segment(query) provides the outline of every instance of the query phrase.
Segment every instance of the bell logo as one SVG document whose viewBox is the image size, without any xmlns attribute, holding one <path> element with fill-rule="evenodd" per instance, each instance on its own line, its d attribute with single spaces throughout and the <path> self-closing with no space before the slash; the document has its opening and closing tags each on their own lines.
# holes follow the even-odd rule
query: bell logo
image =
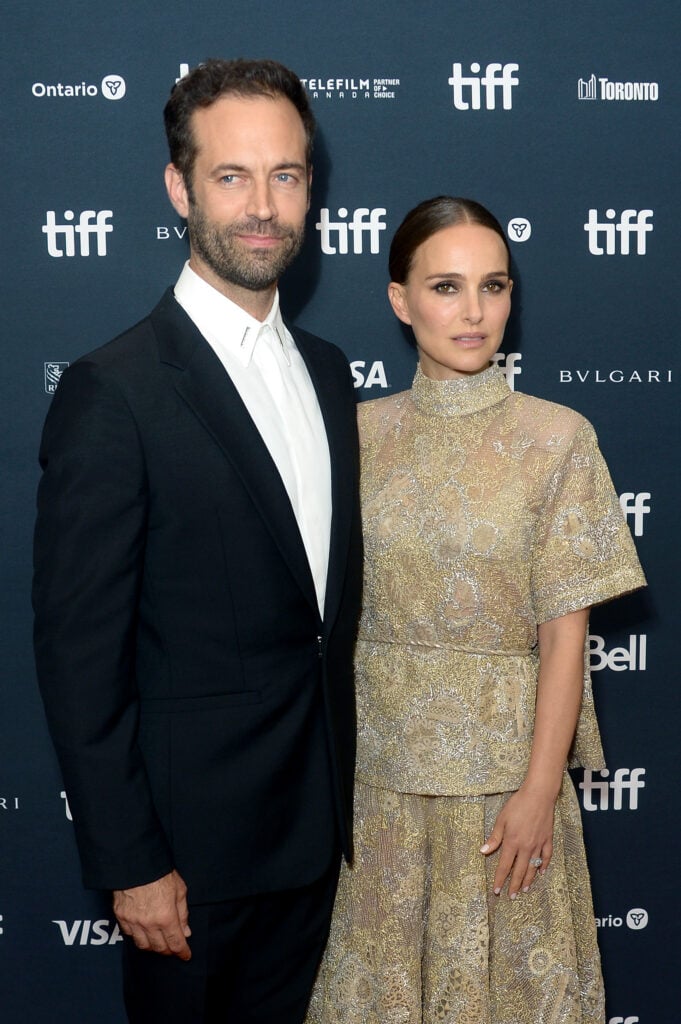
<svg viewBox="0 0 681 1024">
<path fill-rule="evenodd" d="M 647 634 L 634 635 L 629 634 L 629 647 L 616 647 L 609 651 L 605 651 L 605 641 L 603 637 L 596 635 L 589 635 L 589 650 L 591 671 L 598 671 L 607 668 L 615 672 L 628 671 L 645 671 L 647 667 Z"/>
<path fill-rule="evenodd" d="M 101 256 L 107 255 L 106 236 L 113 231 L 113 225 L 107 222 L 113 215 L 112 210 L 85 210 L 80 213 L 77 224 L 72 223 L 75 219 L 75 213 L 71 210 L 65 210 L 63 216 L 66 223 L 58 224 L 56 220 L 56 212 L 49 209 L 46 213 L 46 222 L 42 227 L 42 231 L 47 237 L 47 247 L 49 255 L 56 258 L 65 256 L 73 258 L 76 254 L 76 236 L 79 241 L 79 255 L 85 257 L 90 256 L 90 237 L 94 235 L 96 243 L 96 255 Z"/>
<path fill-rule="evenodd" d="M 377 386 L 383 389 L 388 387 L 383 361 L 376 361 L 370 364 L 370 368 L 365 375 L 364 369 L 368 364 L 364 361 L 353 361 L 350 364 L 355 389 L 363 387 L 367 389 Z"/>
<path fill-rule="evenodd" d="M 64 944 L 68 946 L 79 945 L 83 946 L 88 945 L 100 946 L 105 945 L 113 945 L 123 940 L 118 924 L 110 922 L 107 918 L 95 921 L 85 920 L 75 920 L 69 925 L 65 920 L 52 920 L 58 926 Z"/>
<path fill-rule="evenodd" d="M 615 770 L 614 776 L 609 782 L 610 770 L 602 769 L 598 773 L 604 781 L 594 781 L 594 772 L 590 769 L 585 769 L 583 781 L 579 783 L 579 789 L 583 791 L 583 807 L 587 811 L 607 810 L 611 809 L 617 811 L 622 810 L 624 793 L 628 794 L 628 810 L 638 810 L 638 791 L 646 787 L 643 778 L 646 770 L 642 768 L 629 769 L 621 768 Z M 593 795 L 598 793 L 598 803 L 594 802 Z M 610 791 L 613 795 L 612 806 L 610 808 Z"/>
<path fill-rule="evenodd" d="M 497 364 L 504 373 L 510 389 L 515 391 L 514 382 L 514 377 L 521 374 L 522 370 L 519 364 L 522 357 L 520 353 L 514 352 L 505 353 L 501 352 L 497 352 L 492 357 L 492 361 Z"/>
<path fill-rule="evenodd" d="M 519 79 L 513 75 L 520 69 L 517 63 L 491 63 L 486 66 L 484 75 L 480 76 L 481 65 L 475 62 L 470 65 L 471 75 L 464 76 L 462 63 L 452 64 L 452 76 L 447 80 L 453 91 L 453 106 L 459 110 L 481 110 L 481 101 L 484 88 L 485 107 L 489 110 L 496 108 L 497 90 L 501 90 L 502 106 L 505 111 L 512 108 L 512 89 L 519 84 Z"/>
<path fill-rule="evenodd" d="M 622 511 L 628 522 L 633 516 L 633 528 L 634 536 L 639 537 L 643 535 L 643 517 L 651 511 L 650 506 L 647 502 L 651 499 L 651 493 L 647 492 L 625 492 L 620 495 L 619 501 Z"/>
<path fill-rule="evenodd" d="M 353 254 L 360 254 L 364 252 L 364 236 L 368 234 L 370 254 L 378 254 L 380 250 L 380 232 L 386 230 L 386 224 L 382 219 L 386 213 L 386 208 L 356 208 L 348 222 L 348 208 L 342 207 L 337 211 L 338 221 L 331 221 L 329 217 L 330 211 L 326 208 L 320 209 L 320 220 L 314 227 L 320 232 L 322 252 L 327 255 L 348 254 L 349 235 L 352 234 Z M 334 234 L 336 245 L 332 244 Z"/>
<path fill-rule="evenodd" d="M 631 235 L 635 236 L 636 255 L 646 255 L 646 235 L 654 230 L 651 222 L 653 211 L 649 209 L 640 210 L 630 209 L 623 210 L 617 223 L 615 222 L 616 211 L 610 208 L 605 211 L 605 221 L 599 221 L 597 209 L 589 209 L 589 220 L 583 226 L 588 235 L 588 244 L 589 252 L 594 255 L 611 255 L 616 254 L 629 255 L 631 251 Z M 616 244 L 619 237 L 619 250 Z"/>
</svg>

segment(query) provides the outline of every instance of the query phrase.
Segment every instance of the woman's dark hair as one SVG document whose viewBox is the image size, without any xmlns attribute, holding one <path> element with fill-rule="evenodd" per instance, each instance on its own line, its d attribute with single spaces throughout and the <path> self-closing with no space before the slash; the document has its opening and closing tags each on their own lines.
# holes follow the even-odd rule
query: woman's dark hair
<svg viewBox="0 0 681 1024">
<path fill-rule="evenodd" d="M 221 98 L 230 95 L 245 97 L 263 96 L 273 98 L 284 97 L 291 102 L 300 115 L 306 135 L 306 160 L 309 168 L 315 129 L 315 122 L 304 86 L 296 75 L 280 63 L 269 60 L 230 60 L 210 59 L 195 68 L 174 85 L 164 110 L 164 123 L 172 162 L 182 175 L 189 190 L 197 149 L 191 128 L 191 117 L 197 109 L 208 107 Z"/>
<path fill-rule="evenodd" d="M 493 230 L 501 239 L 507 252 L 510 269 L 511 254 L 506 236 L 499 222 L 490 211 L 474 200 L 459 197 L 439 196 L 422 202 L 407 214 L 395 233 L 391 244 L 389 256 L 389 268 L 391 281 L 404 285 L 408 277 L 416 250 L 430 237 L 445 228 L 464 223 L 477 224 Z"/>
</svg>

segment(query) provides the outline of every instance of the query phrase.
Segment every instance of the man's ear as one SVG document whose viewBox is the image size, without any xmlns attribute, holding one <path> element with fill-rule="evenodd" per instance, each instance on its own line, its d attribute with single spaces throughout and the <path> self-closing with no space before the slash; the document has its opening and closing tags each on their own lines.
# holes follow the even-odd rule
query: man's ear
<svg viewBox="0 0 681 1024">
<path fill-rule="evenodd" d="M 187 190 L 183 176 L 173 163 L 169 163 L 165 169 L 164 178 L 167 192 L 171 203 L 176 211 L 181 217 L 186 218 L 188 213 L 189 206 L 189 202 Z"/>
<path fill-rule="evenodd" d="M 395 282 L 391 282 L 388 286 L 388 297 L 395 314 L 403 323 L 411 325 L 411 321 L 406 298 L 404 286 Z"/>
</svg>

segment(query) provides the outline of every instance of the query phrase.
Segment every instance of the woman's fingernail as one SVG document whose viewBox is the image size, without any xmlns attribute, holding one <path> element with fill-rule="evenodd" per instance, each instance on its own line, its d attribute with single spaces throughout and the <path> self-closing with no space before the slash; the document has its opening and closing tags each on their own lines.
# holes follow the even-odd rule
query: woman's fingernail
<svg viewBox="0 0 681 1024">
<path fill-rule="evenodd" d="M 529 892 L 529 886 L 525 886 L 522 891 L 525 893 Z"/>
<path fill-rule="evenodd" d="M 510 898 L 511 900 L 515 900 L 517 896 L 517 893 L 514 892 L 510 894 Z"/>
<path fill-rule="evenodd" d="M 488 852 L 489 848 L 489 844 L 485 843 L 481 848 L 480 852 L 484 854 Z"/>
<path fill-rule="evenodd" d="M 500 893 L 502 888 L 498 887 L 494 889 L 494 894 L 498 896 Z"/>
</svg>

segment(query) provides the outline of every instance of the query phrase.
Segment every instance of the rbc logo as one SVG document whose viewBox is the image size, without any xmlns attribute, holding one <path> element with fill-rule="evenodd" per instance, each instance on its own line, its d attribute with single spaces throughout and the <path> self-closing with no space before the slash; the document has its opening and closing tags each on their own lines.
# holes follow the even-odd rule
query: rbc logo
<svg viewBox="0 0 681 1024">
<path fill-rule="evenodd" d="M 621 508 L 625 518 L 629 521 L 630 516 L 633 517 L 633 528 L 634 536 L 639 537 L 643 535 L 643 517 L 650 512 L 650 505 L 646 503 L 650 501 L 651 495 L 649 492 L 625 492 L 621 494 L 619 499 Z"/>
<path fill-rule="evenodd" d="M 347 221 L 348 211 L 345 207 L 340 207 L 337 214 L 339 221 L 330 221 L 328 208 L 320 209 L 320 220 L 315 226 L 321 235 L 321 249 L 325 255 L 348 254 L 349 233 L 353 236 L 353 254 L 362 254 L 364 250 L 363 245 L 364 234 L 369 234 L 369 252 L 376 255 L 380 250 L 379 240 L 381 231 L 386 230 L 386 223 L 380 219 L 386 215 L 386 208 L 359 208 L 355 209 L 349 222 Z M 337 249 L 332 243 L 332 233 L 336 235 Z"/>
<path fill-rule="evenodd" d="M 45 392 L 49 394 L 54 394 L 64 371 L 70 364 L 66 361 L 60 362 L 44 362 L 44 380 Z"/>
<path fill-rule="evenodd" d="M 479 63 L 475 62 L 470 65 L 471 76 L 464 76 L 462 63 L 452 64 L 452 75 L 447 82 L 453 87 L 453 105 L 457 110 L 481 109 L 482 90 L 484 86 L 485 106 L 488 110 L 496 108 L 496 99 L 497 89 L 501 90 L 503 110 L 512 109 L 512 89 L 519 84 L 519 79 L 513 75 L 519 70 L 519 65 L 515 63 L 502 64 L 498 63 L 491 63 L 486 66 L 484 75 L 479 75 L 481 68 Z"/>
<path fill-rule="evenodd" d="M 363 387 L 367 389 L 377 386 L 384 389 L 388 387 L 385 372 L 383 361 L 374 361 L 371 365 L 369 370 L 365 375 L 364 370 L 367 365 L 366 361 L 353 361 L 350 364 L 355 389 Z"/>
<path fill-rule="evenodd" d="M 583 806 L 586 811 L 607 810 L 611 809 L 617 811 L 623 809 L 623 796 L 626 791 L 628 795 L 628 810 L 638 810 L 638 791 L 646 787 L 643 778 L 646 770 L 642 768 L 627 769 L 620 768 L 615 771 L 613 779 L 608 781 L 611 772 L 607 769 L 602 769 L 598 773 L 604 781 L 594 781 L 593 777 L 595 773 L 590 769 L 584 769 L 584 778 L 579 784 L 579 789 L 583 791 Z M 593 797 L 594 793 L 598 793 L 598 803 L 594 802 Z M 610 809 L 610 790 L 613 794 L 612 807 Z"/>
<path fill-rule="evenodd" d="M 589 635 L 590 667 L 592 671 L 599 671 L 607 667 L 610 671 L 618 672 L 627 670 L 632 671 L 645 671 L 647 666 L 647 634 L 636 635 L 631 634 L 629 638 L 629 647 L 615 647 L 610 652 L 605 652 L 605 642 L 603 637 L 596 635 Z"/>
<path fill-rule="evenodd" d="M 76 235 L 79 240 L 79 254 L 85 257 L 90 256 L 90 236 L 94 234 L 96 242 L 96 252 L 99 257 L 107 255 L 106 236 L 113 231 L 113 224 L 107 223 L 114 213 L 110 210 L 95 211 L 91 210 L 82 210 L 77 224 L 72 224 L 76 216 L 72 210 L 64 210 L 64 224 L 57 224 L 55 211 L 49 209 L 46 213 L 46 222 L 42 227 L 42 231 L 47 237 L 47 247 L 49 255 L 56 258 L 64 256 L 71 257 L 76 256 Z M 59 236 L 63 236 L 63 249 L 59 244 Z"/>
<path fill-rule="evenodd" d="M 605 211 L 605 221 L 599 221 L 597 209 L 589 209 L 589 220 L 583 226 L 588 235 L 589 252 L 594 255 L 612 255 L 617 253 L 617 239 L 619 235 L 619 255 L 629 255 L 631 250 L 630 245 L 631 236 L 635 235 L 636 255 L 646 255 L 646 234 L 653 231 L 653 225 L 649 222 L 653 216 L 653 211 L 649 209 L 640 210 L 628 209 L 622 211 L 619 221 L 615 223 L 616 211 L 610 208 Z M 604 240 L 605 248 L 601 245 Z"/>
<path fill-rule="evenodd" d="M 511 390 L 515 390 L 514 385 L 514 377 L 521 374 L 522 368 L 518 365 L 522 357 L 520 353 L 514 352 L 505 353 L 501 352 L 497 352 L 492 357 L 492 361 L 497 364 L 504 373 L 508 384 Z"/>
</svg>

